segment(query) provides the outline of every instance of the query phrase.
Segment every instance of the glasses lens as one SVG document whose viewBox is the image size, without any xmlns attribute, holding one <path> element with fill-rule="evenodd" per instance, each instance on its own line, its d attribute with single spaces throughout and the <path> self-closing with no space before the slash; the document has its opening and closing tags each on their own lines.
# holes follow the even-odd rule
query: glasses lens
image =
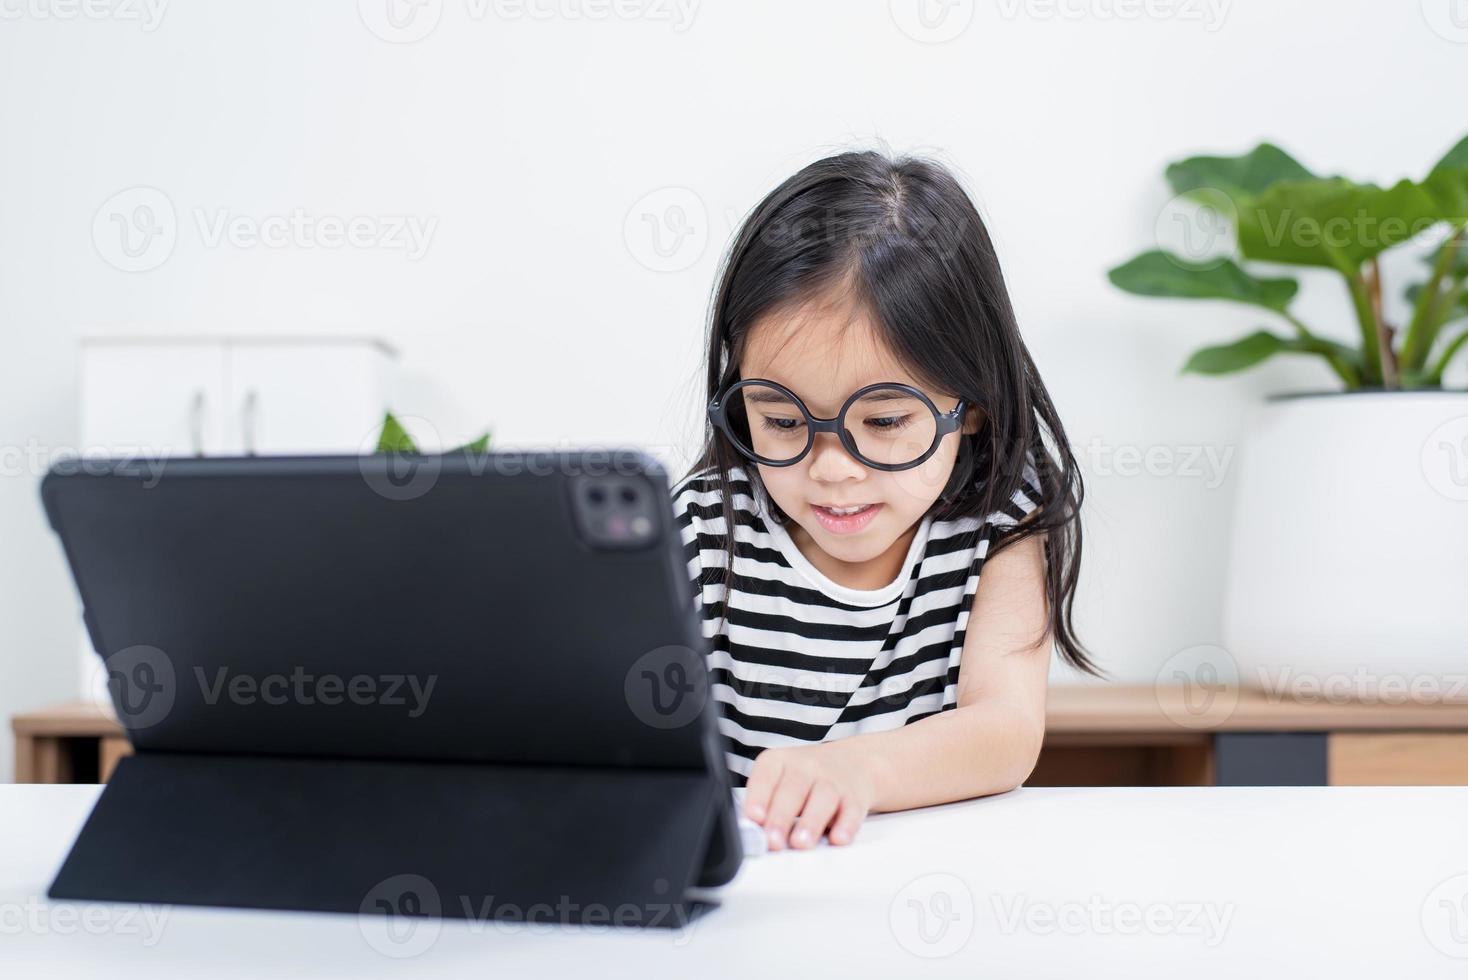
<svg viewBox="0 0 1468 980">
<path fill-rule="evenodd" d="M 731 394 L 725 411 L 735 440 L 746 451 L 766 460 L 781 462 L 794 459 L 806 448 L 809 435 L 804 413 L 796 402 L 778 389 L 765 384 L 754 383 L 741 386 Z"/>
<path fill-rule="evenodd" d="M 868 461 L 882 465 L 900 466 L 912 463 L 920 458 L 932 448 L 937 436 L 937 415 L 927 402 L 904 389 L 883 387 L 872 390 L 850 405 L 845 414 L 844 425 L 862 456 Z"/>
</svg>

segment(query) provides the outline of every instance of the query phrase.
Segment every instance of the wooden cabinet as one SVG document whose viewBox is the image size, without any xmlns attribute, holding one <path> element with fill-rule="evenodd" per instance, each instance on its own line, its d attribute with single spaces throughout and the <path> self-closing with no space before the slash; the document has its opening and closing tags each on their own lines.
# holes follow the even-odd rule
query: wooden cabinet
<svg viewBox="0 0 1468 980">
<path fill-rule="evenodd" d="M 1075 686 L 1052 686 L 1047 711 L 1047 735 L 1039 762 L 1028 785 L 1468 785 L 1468 702 L 1418 704 L 1302 702 L 1250 689 L 1220 689 L 1203 693 L 1180 686 Z"/>
<path fill-rule="evenodd" d="M 1329 784 L 1337 785 L 1468 785 L 1468 732 L 1341 732 L 1330 735 L 1328 746 Z"/>
<path fill-rule="evenodd" d="M 81 701 L 16 716 L 11 722 L 15 741 L 15 782 L 20 783 L 74 783 L 105 782 L 119 759 L 130 753 L 131 749 L 124 732 L 110 712 L 91 701 Z"/>
</svg>

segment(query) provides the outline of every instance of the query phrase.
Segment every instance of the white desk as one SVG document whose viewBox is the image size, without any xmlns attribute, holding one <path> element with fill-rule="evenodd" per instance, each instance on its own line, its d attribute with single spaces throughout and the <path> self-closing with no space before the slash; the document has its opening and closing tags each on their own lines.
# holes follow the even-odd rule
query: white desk
<svg viewBox="0 0 1468 980">
<path fill-rule="evenodd" d="M 412 958 L 392 958 L 373 947 L 387 938 L 354 916 L 161 907 L 151 923 L 136 906 L 48 903 L 43 894 L 98 791 L 94 786 L 4 786 L 0 792 L 0 973 L 7 977 L 132 977 L 383 976 L 715 978 L 910 977 L 1204 978 L 1468 977 L 1468 788 L 1023 789 L 1007 796 L 870 819 L 854 846 L 772 854 L 751 859 L 723 895 L 723 906 L 681 932 L 424 920 L 411 942 L 427 948 Z M 921 933 L 918 909 L 929 910 Z"/>
</svg>

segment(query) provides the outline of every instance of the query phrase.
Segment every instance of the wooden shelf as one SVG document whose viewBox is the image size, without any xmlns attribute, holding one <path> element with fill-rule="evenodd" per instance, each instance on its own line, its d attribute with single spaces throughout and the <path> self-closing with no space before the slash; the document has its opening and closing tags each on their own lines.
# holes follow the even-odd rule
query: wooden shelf
<svg viewBox="0 0 1468 980">
<path fill-rule="evenodd" d="M 113 714 L 89 702 L 71 702 L 50 708 L 18 715 L 12 719 L 12 732 L 18 736 L 103 737 L 125 734 L 123 730 Z"/>
<path fill-rule="evenodd" d="M 1468 785 L 1468 702 L 1423 704 L 1342 702 L 1291 699 L 1256 689 L 1189 689 L 1180 686 L 1051 686 L 1047 708 L 1047 738 L 1038 764 L 1027 785 L 1234 785 L 1249 784 L 1376 785 Z"/>
<path fill-rule="evenodd" d="M 105 782 L 120 759 L 131 753 L 131 748 L 124 730 L 113 714 L 90 702 L 78 701 L 18 715 L 12 719 L 12 729 L 15 739 L 15 782 L 23 783 Z"/>
<path fill-rule="evenodd" d="M 1453 703 L 1413 704 L 1309 702 L 1280 697 L 1253 688 L 1191 691 L 1180 686 L 1152 686 L 1051 685 L 1047 706 L 1047 731 L 1053 733 L 1146 733 L 1385 730 L 1468 730 L 1468 701 Z"/>
<path fill-rule="evenodd" d="M 1209 785 L 1289 781 L 1336 785 L 1468 785 L 1468 702 L 1417 704 L 1304 702 L 1249 689 L 1190 690 L 1180 687 L 1097 685 L 1051 685 L 1047 707 L 1047 737 L 1030 785 Z M 90 703 L 74 702 L 16 716 L 11 722 L 16 739 L 16 782 L 105 781 L 120 758 L 131 751 L 123 729 L 112 714 Z"/>
</svg>

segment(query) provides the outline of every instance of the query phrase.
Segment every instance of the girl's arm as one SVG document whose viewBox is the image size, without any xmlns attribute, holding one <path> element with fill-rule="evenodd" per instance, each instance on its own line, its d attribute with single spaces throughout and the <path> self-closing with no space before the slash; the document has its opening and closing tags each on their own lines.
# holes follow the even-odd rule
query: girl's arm
<svg viewBox="0 0 1468 980">
<path fill-rule="evenodd" d="M 1019 785 L 1033 770 L 1044 734 L 1046 690 L 1051 646 L 1045 595 L 1043 535 L 1036 534 L 1014 544 L 983 564 L 961 654 L 957 706 L 892 731 L 851 736 L 825 743 L 765 750 L 757 757 L 746 788 L 745 812 L 765 827 L 771 848 L 812 846 L 827 832 L 832 844 L 848 844 L 868 812 L 907 809 L 1007 791 Z"/>
</svg>

